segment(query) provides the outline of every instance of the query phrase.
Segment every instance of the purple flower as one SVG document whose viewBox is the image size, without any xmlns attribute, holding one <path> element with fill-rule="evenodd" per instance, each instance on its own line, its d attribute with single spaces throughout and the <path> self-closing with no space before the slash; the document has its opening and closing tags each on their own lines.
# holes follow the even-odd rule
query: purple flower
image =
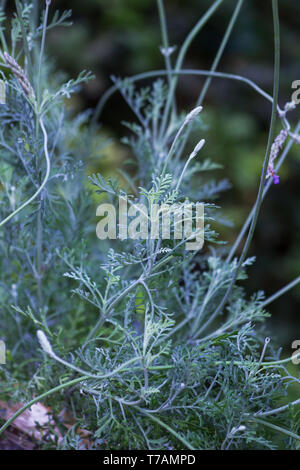
<svg viewBox="0 0 300 470">
<path fill-rule="evenodd" d="M 268 177 L 272 177 L 274 185 L 275 184 L 279 184 L 280 180 L 279 174 L 278 176 L 273 169 L 269 164 L 268 171 L 265 181 L 264 185 L 266 186 L 268 181 Z"/>
</svg>

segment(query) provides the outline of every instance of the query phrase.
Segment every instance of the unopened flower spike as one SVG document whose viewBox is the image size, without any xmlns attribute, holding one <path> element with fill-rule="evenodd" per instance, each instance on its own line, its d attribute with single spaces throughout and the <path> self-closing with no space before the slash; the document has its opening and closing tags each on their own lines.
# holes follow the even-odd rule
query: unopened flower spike
<svg viewBox="0 0 300 470">
<path fill-rule="evenodd" d="M 201 150 L 205 143 L 205 139 L 201 139 L 195 147 L 193 151 L 190 155 L 188 159 L 185 164 L 180 177 L 177 184 L 176 189 L 177 192 L 179 188 L 186 171 L 191 160 L 196 157 L 199 151 Z"/>
<path fill-rule="evenodd" d="M 288 130 L 283 128 L 275 139 L 272 145 L 271 149 L 266 178 L 272 177 L 274 185 L 275 184 L 279 184 L 280 179 L 278 174 L 276 174 L 274 167 L 274 162 L 283 146 L 288 136 Z"/>
<path fill-rule="evenodd" d="M 205 139 L 201 139 L 195 147 L 189 158 L 189 160 L 196 157 L 196 156 L 200 150 L 201 150 L 205 143 Z"/>
<path fill-rule="evenodd" d="M 27 77 L 25 72 L 15 60 L 14 58 L 10 56 L 7 52 L 4 52 L 4 57 L 6 62 L 10 69 L 17 79 L 23 90 L 25 94 L 28 98 L 32 96 L 33 97 L 35 96 L 34 91 Z"/>
<path fill-rule="evenodd" d="M 203 108 L 202 106 L 199 106 L 195 108 L 186 116 L 185 120 L 185 124 L 186 124 L 190 122 L 201 112 Z"/>
<path fill-rule="evenodd" d="M 236 427 L 235 428 L 234 426 L 230 432 L 230 435 L 233 436 L 237 433 L 239 432 L 243 432 L 247 429 L 246 426 L 242 425 Z"/>
<path fill-rule="evenodd" d="M 45 334 L 42 330 L 38 330 L 37 332 L 37 336 L 40 344 L 42 348 L 44 351 L 45 352 L 52 357 L 54 357 L 56 356 L 48 339 Z"/>
<path fill-rule="evenodd" d="M 202 111 L 203 107 L 202 106 L 198 106 L 188 113 L 183 122 L 174 139 L 165 161 L 162 173 L 164 175 L 167 168 L 167 165 L 172 155 L 177 141 L 182 132 L 186 126 L 190 124 L 191 121 Z"/>
</svg>

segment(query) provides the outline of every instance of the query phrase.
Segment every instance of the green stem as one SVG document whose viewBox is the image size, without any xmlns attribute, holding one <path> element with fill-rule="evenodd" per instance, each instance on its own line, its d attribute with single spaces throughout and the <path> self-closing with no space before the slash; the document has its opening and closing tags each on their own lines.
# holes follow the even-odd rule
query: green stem
<svg viewBox="0 0 300 470">
<path fill-rule="evenodd" d="M 46 398 L 50 395 L 59 391 L 67 387 L 69 387 L 91 378 L 91 375 L 84 375 L 78 378 L 77 378 L 55 387 L 40 395 L 35 398 L 23 406 L 13 415 L 8 419 L 0 429 L 0 436 L 15 420 L 15 419 L 34 404 Z M 161 421 L 153 416 L 145 410 L 140 408 L 136 407 L 139 411 L 152 420 L 166 429 L 185 445 L 188 449 L 194 450 L 192 446 L 182 437 L 175 431 L 166 424 Z M 130 371 L 133 369 L 128 369 L 123 366 L 136 361 L 137 357 L 132 360 L 130 360 L 123 364 L 113 371 L 107 374 L 100 376 L 93 376 L 93 378 L 101 379 L 111 377 L 116 373 L 122 371 Z M 261 365 L 276 365 L 281 364 L 290 360 L 292 358 L 288 358 L 283 360 L 266 363 L 262 363 Z M 169 366 L 150 366 L 148 370 L 156 370 L 169 369 L 174 366 Z M 236 365 L 243 364 L 243 363 L 237 361 L 233 363 Z M 221 361 L 217 361 L 216 365 L 224 363 Z M 257 418 L 252 418 L 258 421 L 260 420 Z M 228 360 L 226 363 L 230 363 Z M 63 365 L 66 365 L 65 361 Z M 142 369 L 140 366 L 138 369 Z M 296 404 L 296 402 L 291 404 Z"/>
<path fill-rule="evenodd" d="M 36 258 L 36 268 L 37 278 L 38 300 L 38 304 L 39 310 L 41 310 L 43 305 L 42 282 L 42 243 L 43 233 L 42 229 L 41 206 L 41 200 L 39 200 L 39 205 L 37 215 L 37 232 L 36 247 L 37 251 Z"/>
<path fill-rule="evenodd" d="M 252 220 L 254 213 L 255 209 L 255 205 L 254 205 L 245 222 L 226 259 L 227 263 L 231 261 L 247 230 Z M 290 150 L 294 142 L 295 141 L 290 137 L 289 141 L 285 147 L 279 160 L 275 168 L 275 172 L 278 173 L 279 170 Z M 264 190 L 262 198 L 263 200 L 272 185 L 272 180 L 269 180 Z M 298 134 L 300 127 L 300 121 L 299 121 L 293 133 Z"/>
<path fill-rule="evenodd" d="M 300 436 L 286 429 L 268 422 L 264 420 L 254 417 L 250 419 L 269 428 L 282 433 L 288 436 L 300 441 Z"/>
<path fill-rule="evenodd" d="M 152 416 L 152 414 L 143 409 L 136 406 L 135 408 L 144 415 L 148 417 L 148 418 L 167 430 L 169 432 L 185 445 L 188 449 L 192 450 L 196 450 L 186 439 L 181 436 L 173 429 L 165 423 L 156 417 Z"/>
<path fill-rule="evenodd" d="M 163 0 L 157 0 L 158 9 L 159 15 L 162 38 L 163 47 L 165 51 L 164 57 L 166 68 L 167 71 L 169 84 L 170 84 L 171 78 L 171 72 L 172 68 L 171 66 L 170 55 L 168 54 L 169 46 L 167 27 L 166 19 L 165 14 L 163 2 Z"/>
<path fill-rule="evenodd" d="M 216 55 L 210 70 L 211 72 L 215 72 L 219 64 L 221 58 L 223 54 L 239 14 L 244 0 L 238 0 L 237 4 L 230 19 L 230 21 L 224 35 L 219 48 Z M 198 98 L 196 106 L 202 105 L 203 102 L 214 75 L 211 75 L 206 78 L 203 87 Z M 180 148 L 177 153 L 177 158 L 179 159 L 182 153 L 186 143 L 189 137 L 192 127 L 187 129 L 187 130 L 183 138 L 181 143 Z"/>
<path fill-rule="evenodd" d="M 196 36 L 202 28 L 211 17 L 224 0 L 216 0 L 213 4 L 200 19 L 193 28 L 188 35 L 185 40 L 179 52 L 175 67 L 175 72 L 177 72 L 181 69 L 185 56 L 190 45 Z M 160 137 L 161 139 L 166 130 L 167 122 L 175 91 L 177 84 L 178 78 L 176 75 L 172 80 L 169 88 L 167 100 L 162 120 L 160 132 Z"/>
<path fill-rule="evenodd" d="M 171 72 L 172 75 L 182 75 L 209 76 L 218 78 L 229 79 L 243 82 L 253 89 L 259 94 L 272 103 L 273 99 L 272 96 L 267 93 L 262 89 L 253 81 L 245 77 L 239 75 L 220 72 L 214 72 L 206 70 L 184 69 L 179 71 L 173 70 Z M 105 105 L 109 99 L 115 92 L 119 91 L 118 85 L 113 85 L 105 92 L 99 101 L 96 107 L 93 117 L 92 121 L 92 125 L 95 125 L 101 114 Z M 128 82 L 133 83 L 141 80 L 167 75 L 168 72 L 165 70 L 153 70 L 155 71 L 144 72 L 127 78 Z"/>
<path fill-rule="evenodd" d="M 298 277 L 281 289 L 264 301 L 262 302 L 261 306 L 264 307 L 272 302 L 291 289 L 295 286 L 300 282 L 300 276 L 298 276 Z"/>
<path fill-rule="evenodd" d="M 50 395 L 59 391 L 63 389 L 92 378 L 95 379 L 103 379 L 111 377 L 119 372 L 130 371 L 135 368 L 131 368 L 127 369 L 126 366 L 142 359 L 140 357 L 136 357 L 125 362 L 112 371 L 106 374 L 97 376 L 98 375 L 84 375 L 82 376 L 55 387 L 40 395 L 35 398 L 23 406 L 10 418 L 4 424 L 0 429 L 0 436 L 4 430 L 14 422 L 16 418 L 29 408 L 34 404 L 42 400 Z M 165 369 L 170 367 L 168 366 L 153 366 L 148 368 L 151 370 L 160 370 Z M 70 364 L 64 361 L 59 358 L 60 360 L 65 366 L 70 367 Z M 57 357 L 50 356 L 57 361 Z M 137 369 L 142 370 L 142 366 Z M 79 370 L 76 367 L 75 370 Z"/>
<path fill-rule="evenodd" d="M 213 72 L 215 72 L 219 64 L 221 58 L 223 54 L 236 21 L 241 9 L 244 0 L 238 0 L 237 4 L 231 18 L 225 33 L 212 65 L 211 70 Z M 197 104 L 201 105 L 203 101 L 209 87 L 211 83 L 213 76 L 209 76 L 206 80 L 200 94 Z"/>
<path fill-rule="evenodd" d="M 72 380 L 60 385 L 55 387 L 40 395 L 35 398 L 23 406 L 7 420 L 4 424 L 0 429 L 0 435 L 15 421 L 17 417 L 21 415 L 24 411 L 29 408 L 36 403 L 42 400 L 50 395 L 59 391 L 67 387 L 69 387 L 76 384 L 88 379 L 90 377 L 86 376 L 82 376 L 80 377 Z"/>
<path fill-rule="evenodd" d="M 41 85 L 41 74 L 42 64 L 45 46 L 46 33 L 47 29 L 47 25 L 49 9 L 50 4 L 47 0 L 46 5 L 46 6 L 43 25 L 42 38 L 40 52 L 38 68 L 37 83 L 37 106 L 38 114 L 40 111 L 40 107 L 41 89 L 40 91 Z"/>
<path fill-rule="evenodd" d="M 248 252 L 253 237 L 259 214 L 262 201 L 265 181 L 271 149 L 275 136 L 275 131 L 277 107 L 278 100 L 279 84 L 280 58 L 280 35 L 278 11 L 278 0 L 272 0 L 273 19 L 274 27 L 274 74 L 273 97 L 272 111 L 268 142 L 263 165 L 257 198 L 256 200 L 254 213 L 249 232 L 234 274 L 229 286 L 222 300 L 212 316 L 214 319 L 221 312 L 227 301 L 238 276 L 238 274 Z"/>
<path fill-rule="evenodd" d="M 171 70 L 172 72 L 172 67 L 170 57 L 169 48 L 170 48 L 169 44 L 167 28 L 167 24 L 166 20 L 164 7 L 163 0 L 157 0 L 161 31 L 162 35 L 162 40 L 163 46 L 165 53 L 163 54 L 164 56 L 165 64 L 168 76 L 168 81 L 169 87 L 171 84 L 172 77 Z M 177 109 L 176 102 L 175 98 L 174 97 L 173 104 L 173 112 L 175 117 L 177 113 L 176 110 Z"/>
<path fill-rule="evenodd" d="M 27 36 L 23 20 L 21 6 L 19 0 L 15 0 L 18 18 L 20 23 L 22 35 L 25 54 L 27 60 L 28 68 L 28 74 L 30 82 L 32 82 L 33 76 L 33 69 L 30 52 L 28 43 L 27 38 Z"/>
<path fill-rule="evenodd" d="M 86 341 L 90 341 L 94 336 L 105 320 L 105 319 L 111 311 L 127 294 L 141 282 L 141 278 L 139 278 L 139 279 L 135 281 L 122 292 L 110 305 L 104 312 L 98 320 L 93 328 L 88 335 L 86 339 Z"/>
<path fill-rule="evenodd" d="M 43 306 L 42 281 L 42 260 L 43 238 L 43 226 L 41 213 L 42 207 L 41 194 L 39 194 L 39 204 L 37 214 L 37 236 L 36 247 L 37 251 L 36 258 L 37 281 L 38 293 L 38 302 L 39 310 L 41 310 Z M 39 123 L 40 110 L 41 92 L 41 76 L 42 64 L 44 52 L 48 17 L 50 3 L 47 0 L 46 5 L 43 26 L 42 37 L 39 60 L 38 68 L 37 83 L 37 87 L 36 126 L 36 146 L 38 150 Z M 35 4 L 35 13 L 37 13 L 39 5 Z M 39 153 L 37 150 L 37 157 Z M 37 160 L 37 166 L 39 163 Z"/>
<path fill-rule="evenodd" d="M 297 357 L 297 355 L 280 360 L 275 361 L 261 362 L 259 366 L 265 369 L 266 368 L 284 364 L 291 361 Z M 220 365 L 224 364 L 229 365 L 231 364 L 239 366 L 240 365 L 253 365 L 258 364 L 253 361 L 220 361 L 222 360 L 214 362 L 216 365 Z"/>
<path fill-rule="evenodd" d="M 1 44 L 3 51 L 9 52 L 8 51 L 8 49 L 6 40 L 4 32 L 4 28 L 2 29 L 1 27 L 0 32 L 0 38 Z M 6 2 L 7 1 L 2 1 L 0 5 L 1 10 L 2 8 L 3 13 L 5 12 Z"/>
<path fill-rule="evenodd" d="M 274 414 L 276 414 L 282 411 L 284 411 L 293 406 L 300 404 L 300 399 L 298 399 L 291 402 L 278 408 L 263 412 L 261 412 L 257 413 L 257 416 L 268 416 Z"/>
<path fill-rule="evenodd" d="M 176 146 L 178 140 L 184 129 L 189 123 L 187 120 L 185 120 L 177 132 L 167 155 L 165 159 L 165 161 L 161 175 L 162 176 L 164 176 L 165 173 L 168 165 L 168 163 L 173 153 Z"/>
<path fill-rule="evenodd" d="M 33 0 L 33 24 L 36 29 L 38 27 L 39 15 L 39 0 Z"/>
</svg>

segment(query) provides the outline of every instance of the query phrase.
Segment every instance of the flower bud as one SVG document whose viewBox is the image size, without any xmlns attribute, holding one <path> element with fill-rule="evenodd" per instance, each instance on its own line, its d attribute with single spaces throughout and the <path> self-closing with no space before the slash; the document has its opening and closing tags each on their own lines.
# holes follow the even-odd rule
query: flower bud
<svg viewBox="0 0 300 470">
<path fill-rule="evenodd" d="M 53 357 L 55 354 L 48 339 L 45 334 L 42 330 L 38 330 L 37 332 L 37 336 L 40 344 L 43 350 L 48 354 Z"/>
</svg>

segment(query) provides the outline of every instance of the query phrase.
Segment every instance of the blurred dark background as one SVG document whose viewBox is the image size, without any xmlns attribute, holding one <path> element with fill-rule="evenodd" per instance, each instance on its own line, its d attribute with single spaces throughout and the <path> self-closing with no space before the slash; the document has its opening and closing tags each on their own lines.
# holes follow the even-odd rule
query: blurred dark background
<svg viewBox="0 0 300 470">
<path fill-rule="evenodd" d="M 51 9 L 73 9 L 73 26 L 69 28 L 59 28 L 49 34 L 48 43 L 48 54 L 53 57 L 57 66 L 71 76 L 75 76 L 83 69 L 91 69 L 97 78 L 84 87 L 72 103 L 78 110 L 95 107 L 100 97 L 111 84 L 110 75 L 123 77 L 150 70 L 163 68 L 164 62 L 158 46 L 162 43 L 155 0 L 53 0 Z M 234 81 L 214 79 L 204 102 L 205 109 L 203 116 L 207 129 L 205 137 L 208 141 L 203 155 L 223 165 L 225 169 L 217 171 L 216 178 L 227 176 L 233 187 L 217 202 L 224 208 L 226 216 L 234 222 L 234 228 L 218 227 L 223 240 L 233 241 L 255 199 L 260 171 L 266 146 L 271 107 L 268 102 L 244 85 Z M 280 172 L 280 184 L 272 187 L 264 203 L 250 254 L 257 257 L 256 263 L 249 270 L 249 278 L 246 283 L 248 291 L 265 290 L 267 297 L 300 274 L 300 213 L 299 208 L 300 146 L 294 145 L 289 157 Z M 271 93 L 273 78 L 273 33 L 271 0 L 245 0 L 238 20 L 218 70 L 243 75 L 257 82 L 262 88 Z M 281 36 L 281 61 L 280 106 L 291 100 L 291 82 L 300 78 L 300 0 L 280 0 Z M 237 0 L 226 0 L 194 41 L 186 57 L 184 68 L 206 69 L 210 67 Z M 300 338 L 300 285 L 269 306 L 273 318 L 268 321 L 274 340 L 289 348 L 292 341 Z M 188 32 L 211 4 L 212 0 L 165 0 L 165 4 L 170 44 L 180 46 Z M 108 151 L 107 160 L 92 163 L 101 171 L 103 165 L 113 170 L 115 164 L 122 164 L 124 150 L 119 141 L 124 131 L 119 121 L 133 118 L 122 98 L 116 94 L 107 105 L 101 118 L 102 133 L 115 139 L 117 143 Z M 200 77 L 185 77 L 179 81 L 178 100 L 181 109 L 191 110 L 204 82 Z M 298 108 L 288 116 L 295 124 L 300 115 Z"/>
</svg>

